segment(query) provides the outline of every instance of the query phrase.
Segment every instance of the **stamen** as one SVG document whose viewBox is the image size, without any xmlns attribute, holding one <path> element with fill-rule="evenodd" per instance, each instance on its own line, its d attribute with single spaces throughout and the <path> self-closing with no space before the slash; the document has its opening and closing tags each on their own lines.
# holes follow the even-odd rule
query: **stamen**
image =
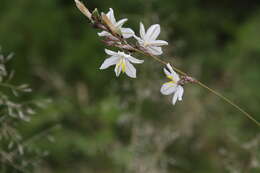
<svg viewBox="0 0 260 173">
<path fill-rule="evenodd" d="M 123 59 L 121 64 L 122 66 L 122 70 L 125 74 L 126 68 L 126 64 L 124 59 Z"/>
<path fill-rule="evenodd" d="M 125 74 L 126 68 L 125 59 L 123 58 L 121 58 L 119 62 L 119 63 L 116 64 L 116 67 L 118 70 L 120 65 L 123 73 L 124 72 Z"/>
<path fill-rule="evenodd" d="M 176 82 L 172 76 L 167 75 L 168 80 L 169 78 L 173 83 L 177 83 Z"/>
</svg>

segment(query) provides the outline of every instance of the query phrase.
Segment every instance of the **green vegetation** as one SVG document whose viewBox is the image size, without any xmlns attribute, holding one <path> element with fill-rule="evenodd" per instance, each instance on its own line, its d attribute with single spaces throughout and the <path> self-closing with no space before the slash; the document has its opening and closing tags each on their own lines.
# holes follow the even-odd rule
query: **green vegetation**
<svg viewBox="0 0 260 173">
<path fill-rule="evenodd" d="M 13 85 L 28 83 L 34 91 L 28 95 L 17 98 L 10 93 L 10 98 L 18 101 L 50 99 L 51 102 L 46 103 L 31 116 L 31 121 L 20 124 L 16 127 L 24 140 L 36 135 L 41 137 L 31 141 L 29 148 L 36 148 L 38 152 L 32 152 L 42 158 L 40 163 L 30 167 L 29 171 L 43 173 L 69 173 L 73 172 L 118 173 L 126 172 L 147 173 L 162 173 L 166 172 L 187 173 L 234 173 L 256 173 L 260 171 L 260 143 L 259 128 L 236 110 L 205 90 L 193 85 L 185 86 L 184 100 L 172 107 L 169 97 L 162 96 L 159 91 L 161 85 L 165 80 L 161 65 L 151 59 L 144 58 L 145 63 L 137 67 L 138 79 L 132 79 L 122 76 L 116 78 L 112 68 L 101 72 L 98 68 L 105 58 L 104 46 L 98 37 L 95 30 L 90 27 L 87 20 L 76 8 L 73 1 L 51 0 L 19 0 L 13 1 L 1 0 L 0 11 L 0 43 L 5 55 L 12 51 L 17 56 L 8 63 L 8 68 L 16 70 L 12 81 Z M 90 9 L 97 8 L 101 11 L 107 12 L 110 7 L 114 8 L 116 17 L 130 19 L 126 25 L 131 27 L 138 33 L 140 20 L 147 26 L 159 22 L 162 28 L 161 39 L 168 40 L 170 44 L 165 50 L 165 58 L 210 86 L 233 100 L 260 121 L 260 94 L 259 90 L 260 78 L 260 32 L 260 1 L 226 0 L 188 0 L 129 0 L 125 1 L 113 0 L 87 0 L 87 4 Z M 6 164 L 0 157 L 0 172 L 22 172 Z M 31 158 L 26 155 L 19 160 Z M 40 136 L 48 129 L 46 136 Z M 7 89 L 1 86 L 1 92 Z M 51 129 L 57 126 L 62 128 Z M 2 146 L 0 153 L 4 151 Z"/>
</svg>

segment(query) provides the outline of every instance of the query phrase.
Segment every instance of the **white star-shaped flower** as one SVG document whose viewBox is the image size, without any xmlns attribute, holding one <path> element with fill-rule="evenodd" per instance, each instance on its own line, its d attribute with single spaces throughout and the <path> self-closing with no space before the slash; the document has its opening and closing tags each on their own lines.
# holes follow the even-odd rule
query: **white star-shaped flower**
<svg viewBox="0 0 260 173">
<path fill-rule="evenodd" d="M 181 102 L 184 91 L 183 87 L 177 83 L 180 81 L 180 77 L 179 76 L 173 69 L 170 64 L 167 64 L 167 68 L 164 68 L 164 72 L 166 75 L 170 80 L 169 82 L 163 84 L 160 91 L 164 95 L 168 95 L 173 94 L 172 103 L 174 106 L 178 98 L 179 102 L 180 100 Z"/>
<path fill-rule="evenodd" d="M 105 49 L 105 52 L 112 57 L 107 58 L 103 63 L 100 68 L 102 70 L 107 68 L 113 65 L 115 65 L 115 71 L 117 78 L 120 74 L 122 70 L 123 73 L 126 73 L 129 77 L 134 78 L 136 78 L 136 70 L 134 66 L 130 63 L 140 64 L 144 62 L 145 61 L 141 60 L 135 58 L 130 55 L 123 53 L 125 52 L 119 52 L 121 51 L 116 52 L 109 50 Z"/>
<path fill-rule="evenodd" d="M 122 34 L 123 37 L 125 38 L 129 38 L 134 36 L 135 34 L 133 30 L 129 28 L 126 28 L 122 27 L 123 25 L 128 19 L 122 19 L 117 22 L 115 18 L 113 9 L 111 8 L 110 8 L 108 13 L 106 15 L 114 27 L 119 30 Z M 97 34 L 102 37 L 103 36 L 111 36 L 111 34 L 110 33 L 106 31 L 103 31 Z"/>
<path fill-rule="evenodd" d="M 155 24 L 149 27 L 149 28 L 146 33 L 145 31 L 144 24 L 140 23 L 140 37 L 134 36 L 142 47 L 144 48 L 150 53 L 154 55 L 161 55 L 163 52 L 161 46 L 169 45 L 168 44 L 168 42 L 161 40 L 156 40 L 159 35 L 161 31 L 160 30 L 160 26 L 159 24 Z"/>
</svg>

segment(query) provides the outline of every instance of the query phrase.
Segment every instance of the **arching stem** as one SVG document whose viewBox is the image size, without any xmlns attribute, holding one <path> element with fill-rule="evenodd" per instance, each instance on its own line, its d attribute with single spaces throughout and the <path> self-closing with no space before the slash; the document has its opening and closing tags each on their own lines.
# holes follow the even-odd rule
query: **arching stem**
<svg viewBox="0 0 260 173">
<path fill-rule="evenodd" d="M 201 87 L 208 90 L 210 92 L 222 99 L 224 101 L 232 106 L 243 114 L 249 119 L 255 123 L 256 125 L 260 126 L 260 123 L 248 113 L 239 106 L 229 99 L 223 95 L 213 89 L 208 87 L 208 86 L 197 80 L 196 79 L 194 83 L 195 83 Z M 152 55 L 148 53 L 144 52 L 141 50 L 134 48 L 135 51 L 146 56 L 151 57 L 158 62 L 164 65 L 168 64 L 169 63 L 163 60 L 162 60 L 156 56 Z M 175 71 L 184 76 L 189 76 L 189 75 L 176 67 L 172 65 L 172 67 Z"/>
<path fill-rule="evenodd" d="M 212 93 L 219 97 L 227 103 L 231 105 L 242 113 L 249 119 L 255 123 L 256 125 L 260 126 L 260 123 L 255 119 L 248 113 L 236 104 L 229 99 L 223 95 L 212 89 L 207 86 L 199 81 L 196 81 L 196 85 L 197 84 L 202 87 L 206 89 Z"/>
</svg>

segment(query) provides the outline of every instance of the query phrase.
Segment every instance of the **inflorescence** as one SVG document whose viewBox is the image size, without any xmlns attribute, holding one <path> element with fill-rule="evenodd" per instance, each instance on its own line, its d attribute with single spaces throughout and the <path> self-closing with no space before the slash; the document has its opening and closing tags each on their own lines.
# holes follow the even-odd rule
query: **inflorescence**
<svg viewBox="0 0 260 173">
<path fill-rule="evenodd" d="M 218 92 L 210 88 L 206 85 L 199 81 L 188 75 L 184 72 L 167 62 L 158 57 L 163 54 L 162 46 L 167 46 L 169 42 L 162 40 L 158 40 L 159 35 L 161 31 L 160 25 L 158 24 L 151 25 L 146 31 L 144 26 L 142 22 L 140 22 L 140 27 L 139 36 L 136 35 L 134 31 L 130 28 L 126 28 L 122 26 L 127 22 L 128 19 L 122 19 L 117 21 L 115 18 L 113 9 L 111 7 L 108 13 L 99 13 L 96 8 L 92 13 L 88 9 L 83 3 L 78 0 L 74 0 L 78 9 L 88 18 L 92 26 L 95 28 L 102 30 L 102 31 L 98 33 L 98 36 L 102 37 L 104 43 L 108 46 L 114 47 L 120 49 L 116 52 L 111 50 L 105 49 L 106 54 L 110 56 L 103 63 L 100 68 L 102 70 L 110 67 L 111 66 L 116 65 L 114 70 L 117 77 L 122 73 L 124 73 L 131 78 L 136 78 L 136 70 L 133 64 L 142 64 L 145 60 L 140 60 L 132 56 L 135 52 L 145 56 L 152 58 L 162 64 L 166 66 L 163 70 L 166 76 L 170 81 L 167 82 L 162 85 L 160 90 L 163 95 L 173 95 L 172 102 L 173 106 L 177 100 L 181 101 L 183 96 L 184 90 L 183 86 L 188 83 L 192 83 L 196 84 L 205 89 L 206 89 L 218 97 L 238 110 L 260 127 L 260 123 L 249 114 L 236 104 L 226 97 Z"/>
</svg>

